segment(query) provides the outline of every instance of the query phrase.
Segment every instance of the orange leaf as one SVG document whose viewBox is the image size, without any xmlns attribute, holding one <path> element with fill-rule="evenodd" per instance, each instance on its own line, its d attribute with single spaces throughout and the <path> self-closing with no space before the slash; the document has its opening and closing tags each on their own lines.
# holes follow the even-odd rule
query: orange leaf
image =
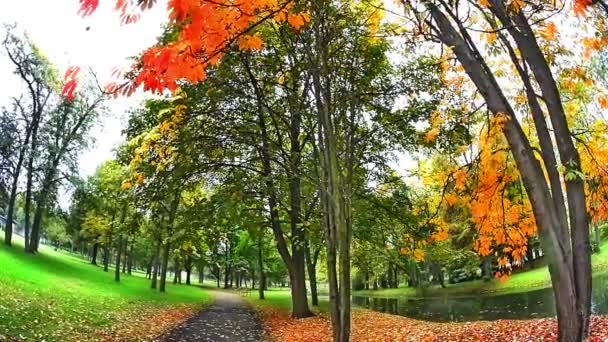
<svg viewBox="0 0 608 342">
<path fill-rule="evenodd" d="M 251 35 L 253 36 L 245 36 L 240 39 L 238 43 L 239 47 L 240 48 L 244 50 L 261 50 L 263 47 L 263 41 L 260 37 L 256 35 Z"/>
</svg>

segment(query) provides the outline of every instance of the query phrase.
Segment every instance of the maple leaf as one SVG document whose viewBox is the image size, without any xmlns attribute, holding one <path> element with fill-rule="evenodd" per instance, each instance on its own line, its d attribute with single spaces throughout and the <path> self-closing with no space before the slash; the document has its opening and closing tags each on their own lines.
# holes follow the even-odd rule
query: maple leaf
<svg viewBox="0 0 608 342">
<path fill-rule="evenodd" d="M 598 104 L 600 108 L 604 109 L 608 109 L 608 95 L 604 94 L 602 94 L 597 97 Z"/>
<path fill-rule="evenodd" d="M 575 0 L 573 3 L 573 10 L 576 16 L 577 16 L 581 17 L 586 15 L 587 9 L 588 7 L 592 5 L 593 0 Z"/>
<path fill-rule="evenodd" d="M 243 50 L 260 50 L 263 48 L 264 44 L 263 40 L 258 36 L 256 35 L 249 35 L 247 36 L 243 36 L 240 40 L 239 38 L 238 44 L 239 48 Z"/>
<path fill-rule="evenodd" d="M 439 134 L 439 128 L 435 128 L 437 127 L 431 129 L 425 133 L 424 139 L 427 144 L 430 144 L 434 142 Z"/>
<path fill-rule="evenodd" d="M 62 96 L 66 98 L 68 101 L 72 101 L 74 98 L 74 94 L 76 89 L 78 85 L 78 75 L 80 71 L 80 68 L 76 66 L 72 66 L 67 69 L 64 75 L 64 79 L 65 83 L 62 89 Z"/>
<path fill-rule="evenodd" d="M 552 22 L 550 22 L 546 24 L 545 28 L 542 33 L 543 37 L 547 40 L 549 41 L 553 40 L 557 37 L 558 31 L 556 25 Z"/>
<path fill-rule="evenodd" d="M 83 17 L 91 15 L 98 8 L 99 4 L 99 0 L 79 0 L 80 4 L 79 12 Z"/>
<path fill-rule="evenodd" d="M 307 14 L 299 13 L 301 14 L 293 15 L 289 15 L 288 14 L 287 21 L 291 27 L 292 27 L 297 31 L 299 31 L 306 23 L 310 21 L 310 18 L 308 14 Z"/>
<path fill-rule="evenodd" d="M 515 13 L 519 13 L 519 12 L 525 5 L 524 0 L 512 0 L 510 6 Z"/>
</svg>

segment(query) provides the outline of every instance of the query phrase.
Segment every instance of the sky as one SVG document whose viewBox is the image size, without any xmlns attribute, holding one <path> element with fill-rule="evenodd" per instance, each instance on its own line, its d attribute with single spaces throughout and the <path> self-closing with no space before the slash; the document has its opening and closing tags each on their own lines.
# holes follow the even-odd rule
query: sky
<svg viewBox="0 0 608 342">
<path fill-rule="evenodd" d="M 121 25 L 117 13 L 113 11 L 111 0 L 102 0 L 98 9 L 92 16 L 83 18 L 78 14 L 79 0 L 24 0 L 12 1 L 2 0 L 0 4 L 0 23 L 17 23 L 19 29 L 27 32 L 31 39 L 47 56 L 63 74 L 67 67 L 74 65 L 79 66 L 83 69 L 90 68 L 97 74 L 102 84 L 109 82 L 113 68 L 129 66 L 128 57 L 133 56 L 155 43 L 156 39 L 161 33 L 161 25 L 166 19 L 166 0 L 159 0 L 154 7 L 143 15 L 138 23 L 129 25 Z M 127 98 L 110 99 L 107 104 L 111 114 L 102 118 L 92 132 L 94 143 L 79 157 L 80 174 L 84 177 L 93 174 L 98 165 L 113 156 L 113 148 L 122 141 L 121 128 L 126 119 L 125 111 L 141 102 L 147 95 L 141 92 Z M 11 96 L 17 96 L 23 89 L 18 86 L 20 82 L 12 73 L 13 67 L 3 50 L 0 54 L 0 85 L 0 106 L 7 105 Z M 3 25 L 0 29 L 1 40 L 5 37 L 6 31 Z"/>
</svg>

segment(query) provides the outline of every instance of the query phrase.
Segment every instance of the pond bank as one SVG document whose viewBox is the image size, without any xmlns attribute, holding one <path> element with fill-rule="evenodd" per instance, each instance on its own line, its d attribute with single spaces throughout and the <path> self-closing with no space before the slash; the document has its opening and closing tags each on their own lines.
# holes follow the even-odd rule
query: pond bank
<svg viewBox="0 0 608 342">
<path fill-rule="evenodd" d="M 477 280 L 469 281 L 453 284 L 446 284 L 447 288 L 442 288 L 438 285 L 433 285 L 422 290 L 409 287 L 403 287 L 386 289 L 353 291 L 353 296 L 379 297 L 388 298 L 397 298 L 401 297 L 416 298 L 470 296 L 488 295 L 489 296 L 494 295 L 525 292 L 543 289 L 551 287 L 551 281 L 547 267 L 543 267 L 523 272 L 513 274 L 508 280 L 503 282 L 496 280 L 486 282 L 482 280 Z M 600 252 L 592 255 L 592 266 L 594 278 L 600 276 L 608 276 L 608 241 L 605 241 L 600 247 Z"/>
</svg>

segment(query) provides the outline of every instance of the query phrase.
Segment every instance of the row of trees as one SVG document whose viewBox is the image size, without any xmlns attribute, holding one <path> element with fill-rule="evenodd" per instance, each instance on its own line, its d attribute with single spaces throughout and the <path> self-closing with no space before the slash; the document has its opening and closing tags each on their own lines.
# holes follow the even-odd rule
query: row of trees
<svg viewBox="0 0 608 342">
<path fill-rule="evenodd" d="M 77 101 L 66 101 L 61 94 L 62 82 L 57 70 L 38 48 L 25 35 L 16 33 L 15 27 L 6 26 L 7 34 L 2 43 L 6 57 L 12 64 L 14 72 L 25 92 L 11 99 L 11 104 L 0 113 L 0 152 L 2 203 L 6 220 L 4 242 L 11 246 L 18 198 L 23 197 L 23 225 L 26 251 L 33 253 L 37 252 L 43 228 L 43 221 L 49 212 L 57 211 L 56 205 L 57 193 L 61 186 L 72 179 L 76 171 L 77 154 L 89 143 L 88 131 L 103 111 L 103 94 L 95 85 L 92 74 L 83 84 Z M 50 222 L 49 226 L 57 226 Z"/>
<path fill-rule="evenodd" d="M 428 57 L 414 58 L 402 63 L 390 63 L 387 57 L 389 43 L 376 35 L 381 17 L 373 6 L 324 6 L 317 9 L 327 14 L 332 33 L 320 42 L 314 31 L 300 31 L 289 24 L 261 26 L 259 34 L 272 48 L 227 51 L 219 65 L 209 70 L 204 83 L 183 86 L 171 99 L 151 100 L 132 112 L 125 133 L 127 141 L 118 151 L 116 160 L 105 165 L 75 195 L 72 215 L 79 224 L 80 238 L 92 246 L 92 261 L 96 262 L 96 249 L 113 250 L 117 261 L 127 252 L 124 241 L 142 240 L 141 246 L 148 245 L 140 264 L 151 265 L 152 288 L 156 286 L 156 277 L 160 277 L 160 290 L 163 291 L 168 267 L 190 271 L 192 264 L 208 269 L 219 285 L 221 269 L 225 286 L 243 270 L 252 282 L 265 285 L 274 255 L 280 257 L 291 286 L 294 318 L 312 315 L 307 299 L 307 285 L 312 293 L 312 304 L 318 304 L 316 277 L 320 256 L 327 260 L 327 279 L 330 283 L 330 298 L 342 308 L 333 314 L 337 317 L 350 310 L 350 243 L 338 239 L 338 225 L 322 213 L 345 209 L 344 203 L 332 209 L 336 194 L 348 194 L 348 201 L 360 207 L 360 233 L 363 238 L 400 250 L 404 245 L 400 236 L 408 232 L 422 239 L 432 233 L 432 224 L 421 230 L 423 213 L 414 214 L 404 207 L 409 198 L 408 187 L 395 176 L 388 165 L 399 146 L 414 147 L 418 136 L 413 124 L 427 118 L 441 98 L 439 72 L 436 61 Z M 333 165 L 334 170 L 349 170 L 332 196 L 328 191 L 332 176 L 324 163 L 334 163 L 337 154 L 341 156 L 340 165 Z M 411 99 L 413 103 L 396 113 L 393 109 L 396 97 Z M 372 235 L 388 224 L 396 227 L 390 237 L 379 238 Z M 330 126 L 324 127 L 318 122 L 321 108 L 332 116 Z M 339 229 L 350 231 L 356 217 L 345 211 L 347 226 Z M 138 217 L 138 229 L 128 230 L 129 217 Z M 372 183 L 385 184 L 385 192 L 378 194 Z M 336 155 L 324 155 L 331 140 Z M 171 40 L 171 32 L 161 39 Z M 262 298 L 264 286 L 258 286 Z M 349 156 L 344 166 L 342 156 Z"/>
</svg>

